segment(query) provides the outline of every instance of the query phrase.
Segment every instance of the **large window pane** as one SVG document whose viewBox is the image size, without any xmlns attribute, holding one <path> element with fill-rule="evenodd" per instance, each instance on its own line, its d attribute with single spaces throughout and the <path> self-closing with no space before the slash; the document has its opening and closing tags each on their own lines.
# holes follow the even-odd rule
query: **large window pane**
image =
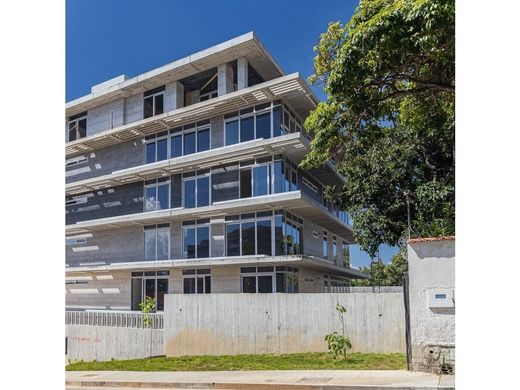
<svg viewBox="0 0 520 390">
<path fill-rule="evenodd" d="M 154 279 L 145 279 L 145 297 L 156 298 L 155 290 L 156 284 L 156 280 Z"/>
<path fill-rule="evenodd" d="M 145 260 L 155 260 L 156 258 L 156 230 L 154 229 L 144 230 L 144 237 L 145 243 L 144 241 L 145 253 Z"/>
<path fill-rule="evenodd" d="M 256 293 L 256 276 L 243 276 L 242 279 L 242 292 L 245 293 Z"/>
<path fill-rule="evenodd" d="M 285 289 L 285 273 L 283 273 L 279 272 L 281 273 L 276 273 L 276 292 L 278 293 L 282 293 L 286 292 Z"/>
<path fill-rule="evenodd" d="M 148 118 L 153 116 L 153 97 L 148 97 L 144 99 L 144 118 Z"/>
<path fill-rule="evenodd" d="M 275 255 L 284 255 L 285 253 L 285 248 L 283 228 L 283 220 L 281 215 L 276 215 L 275 218 Z"/>
<path fill-rule="evenodd" d="M 256 251 L 255 250 L 255 223 L 253 222 L 242 223 L 242 255 L 254 255 Z"/>
<path fill-rule="evenodd" d="M 146 144 L 146 164 L 151 163 L 156 161 L 156 155 L 155 153 L 156 149 L 155 142 L 151 142 Z"/>
<path fill-rule="evenodd" d="M 261 293 L 272 293 L 273 291 L 273 287 L 272 276 L 270 275 L 265 275 L 263 276 L 258 276 L 258 292 Z"/>
<path fill-rule="evenodd" d="M 201 227 L 197 229 L 197 258 L 205 258 L 209 257 L 209 227 L 205 226 L 207 227 Z"/>
<path fill-rule="evenodd" d="M 156 209 L 168 209 L 169 207 L 169 189 L 170 185 L 168 184 L 163 184 L 158 186 L 158 188 L 157 193 L 158 191 L 157 200 L 157 205 Z"/>
<path fill-rule="evenodd" d="M 171 156 L 172 158 L 182 156 L 182 135 L 178 135 L 171 138 Z"/>
<path fill-rule="evenodd" d="M 282 133 L 282 108 L 279 106 L 273 109 L 273 137 L 280 136 Z"/>
<path fill-rule="evenodd" d="M 240 142 L 245 142 L 254 139 L 254 116 L 249 117 L 241 119 L 240 130 Z"/>
<path fill-rule="evenodd" d="M 244 198 L 251 197 L 251 169 L 242 169 L 240 172 L 240 198 Z"/>
<path fill-rule="evenodd" d="M 194 294 L 195 292 L 195 279 L 194 277 L 192 278 L 184 278 L 183 281 L 183 293 L 186 294 Z"/>
<path fill-rule="evenodd" d="M 190 133 L 184 135 L 184 155 L 186 155 L 191 154 L 196 152 L 196 135 L 195 131 Z"/>
<path fill-rule="evenodd" d="M 197 207 L 205 206 L 209 205 L 209 176 L 205 177 L 199 178 L 197 180 Z"/>
<path fill-rule="evenodd" d="M 253 180 L 253 196 L 258 196 L 267 195 L 269 192 L 268 184 L 269 180 L 268 181 L 269 176 L 268 174 L 269 170 L 267 164 L 262 166 L 254 167 L 253 172 L 254 175 Z"/>
<path fill-rule="evenodd" d="M 209 128 L 204 130 L 198 131 L 197 136 L 197 150 L 198 152 L 208 150 L 210 149 L 210 132 Z"/>
<path fill-rule="evenodd" d="M 184 207 L 187 208 L 192 208 L 196 207 L 196 198 L 195 194 L 196 182 L 195 180 L 188 180 L 184 181 Z"/>
<path fill-rule="evenodd" d="M 142 278 L 133 278 L 131 281 L 131 310 L 135 311 L 140 310 L 139 305 L 142 301 Z"/>
<path fill-rule="evenodd" d="M 168 279 L 158 279 L 157 282 L 157 310 L 164 310 L 164 295 L 168 293 Z"/>
<path fill-rule="evenodd" d="M 239 123 L 237 119 L 233 121 L 227 122 L 225 126 L 226 141 L 226 145 L 228 145 L 235 144 L 239 142 L 239 135 L 238 131 L 239 127 Z"/>
<path fill-rule="evenodd" d="M 266 220 L 262 221 L 257 221 L 257 241 L 258 249 L 257 254 L 261 254 L 270 255 L 272 254 L 271 235 L 271 220 Z"/>
<path fill-rule="evenodd" d="M 291 224 L 287 222 L 285 224 L 285 237 L 287 254 L 293 254 L 293 245 L 294 241 L 293 232 L 293 228 Z"/>
<path fill-rule="evenodd" d="M 79 138 L 83 138 L 86 137 L 86 132 L 87 120 L 85 117 L 84 119 L 80 119 L 78 122 L 78 128 Z"/>
<path fill-rule="evenodd" d="M 197 293 L 200 294 L 204 293 L 204 279 L 202 277 L 198 277 L 197 280 Z"/>
<path fill-rule="evenodd" d="M 276 193 L 280 193 L 284 192 L 284 165 L 283 161 L 275 161 L 273 165 L 274 173 L 274 180 L 273 187 L 274 185 L 273 192 Z"/>
<path fill-rule="evenodd" d="M 256 117 L 256 137 L 257 139 L 262 138 L 267 139 L 271 137 L 270 133 L 270 129 L 271 121 L 270 113 L 269 112 L 264 114 L 258 115 Z"/>
<path fill-rule="evenodd" d="M 158 115 L 163 113 L 163 95 L 159 95 L 155 96 L 155 115 Z"/>
<path fill-rule="evenodd" d="M 184 229 L 184 258 L 195 258 L 196 256 L 196 251 L 195 232 L 195 228 L 192 228 L 188 229 Z"/>
<path fill-rule="evenodd" d="M 164 160 L 168 158 L 167 153 L 167 139 L 162 139 L 157 141 L 157 156 L 156 160 L 159 161 Z"/>
<path fill-rule="evenodd" d="M 165 260 L 169 259 L 169 239 L 170 229 L 157 229 L 157 260 Z"/>
<path fill-rule="evenodd" d="M 146 187 L 145 190 L 145 199 L 144 210 L 147 211 L 151 211 L 156 209 L 156 187 L 154 186 L 152 187 Z"/>
<path fill-rule="evenodd" d="M 227 224 L 227 256 L 240 256 L 240 224 Z"/>
</svg>

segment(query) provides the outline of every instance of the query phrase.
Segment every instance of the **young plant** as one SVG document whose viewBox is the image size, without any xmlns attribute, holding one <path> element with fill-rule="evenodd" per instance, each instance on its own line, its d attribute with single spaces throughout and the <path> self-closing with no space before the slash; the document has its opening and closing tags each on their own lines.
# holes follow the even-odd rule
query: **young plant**
<svg viewBox="0 0 520 390">
<path fill-rule="evenodd" d="M 325 340 L 327 341 L 327 345 L 330 352 L 334 359 L 342 355 L 345 361 L 347 358 L 347 351 L 352 348 L 352 344 L 350 339 L 345 336 L 345 330 L 344 315 L 346 312 L 346 308 L 338 303 L 337 302 L 336 308 L 340 321 L 342 325 L 342 335 L 335 331 L 325 336 Z"/>
<path fill-rule="evenodd" d="M 148 327 L 150 323 L 150 319 L 149 314 L 154 311 L 156 303 L 156 302 L 155 298 L 152 298 L 148 296 L 146 296 L 143 302 L 139 303 L 139 306 L 143 315 L 143 322 L 145 327 Z"/>
</svg>

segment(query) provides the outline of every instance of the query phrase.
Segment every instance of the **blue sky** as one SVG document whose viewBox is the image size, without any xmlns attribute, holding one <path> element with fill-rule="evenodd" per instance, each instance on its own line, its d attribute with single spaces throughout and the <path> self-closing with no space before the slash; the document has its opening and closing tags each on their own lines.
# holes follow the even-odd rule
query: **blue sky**
<svg viewBox="0 0 520 390">
<path fill-rule="evenodd" d="M 250 31 L 255 32 L 286 73 L 300 72 L 305 79 L 312 74 L 313 46 L 317 43 L 320 33 L 325 31 L 329 22 L 339 20 L 345 22 L 349 20 L 359 1 L 348 0 L 328 0 L 319 2 L 308 0 L 249 0 L 199 1 L 161 0 L 66 0 L 66 100 L 69 101 L 89 93 L 91 86 L 121 74 L 131 77 Z M 356 266 L 365 265 L 371 261 L 368 255 L 355 246 L 351 250 L 352 264 Z M 395 248 L 381 247 L 381 257 L 386 263 L 395 252 Z M 325 96 L 319 87 L 312 88 L 320 100 L 324 100 Z"/>
</svg>

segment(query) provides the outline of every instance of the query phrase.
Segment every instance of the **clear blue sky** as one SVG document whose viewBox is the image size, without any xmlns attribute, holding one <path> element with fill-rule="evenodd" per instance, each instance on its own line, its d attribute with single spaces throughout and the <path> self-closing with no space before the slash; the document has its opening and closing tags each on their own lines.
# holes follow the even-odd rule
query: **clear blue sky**
<svg viewBox="0 0 520 390">
<path fill-rule="evenodd" d="M 89 93 L 91 86 L 121 74 L 131 77 L 250 31 L 255 32 L 286 73 L 300 72 L 305 79 L 312 74 L 313 49 L 321 33 L 325 31 L 329 22 L 339 20 L 345 22 L 349 20 L 359 1 L 351 0 L 291 0 L 223 0 L 219 1 L 201 0 L 66 0 L 66 99 L 69 101 Z M 356 266 L 365 265 L 370 262 L 368 255 L 355 246 L 351 249 L 352 264 Z M 395 252 L 395 248 L 381 247 L 381 257 L 386 263 Z M 312 87 L 319 99 L 324 100 L 325 96 L 320 88 Z"/>
</svg>

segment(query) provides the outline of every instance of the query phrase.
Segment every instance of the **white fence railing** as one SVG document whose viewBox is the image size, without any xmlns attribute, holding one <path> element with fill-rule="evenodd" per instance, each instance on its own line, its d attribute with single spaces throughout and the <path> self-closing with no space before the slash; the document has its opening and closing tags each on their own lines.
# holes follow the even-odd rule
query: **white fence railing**
<svg viewBox="0 0 520 390">
<path fill-rule="evenodd" d="M 142 313 L 122 312 L 96 311 L 65 311 L 65 323 L 68 325 L 80 325 L 103 326 L 115 327 L 140 328 L 163 329 L 163 314 L 155 313 L 148 314 L 149 322 L 148 326 L 144 326 L 144 316 Z"/>
</svg>

